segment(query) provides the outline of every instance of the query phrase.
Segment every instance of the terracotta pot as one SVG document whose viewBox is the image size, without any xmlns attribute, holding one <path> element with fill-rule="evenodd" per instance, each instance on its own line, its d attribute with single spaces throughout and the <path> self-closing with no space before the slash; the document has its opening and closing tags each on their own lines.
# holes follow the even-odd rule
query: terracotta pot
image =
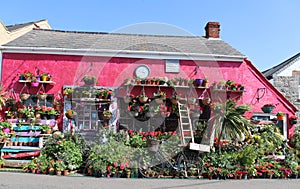
<svg viewBox="0 0 300 189">
<path fill-rule="evenodd" d="M 64 170 L 63 173 L 64 176 L 66 176 L 70 173 L 69 172 L 68 170 Z"/>
<path fill-rule="evenodd" d="M 62 173 L 62 171 L 58 170 L 54 171 L 56 172 L 56 175 L 61 175 Z"/>
<path fill-rule="evenodd" d="M 284 120 L 284 116 L 279 116 L 278 114 L 277 119 L 278 120 Z"/>
</svg>

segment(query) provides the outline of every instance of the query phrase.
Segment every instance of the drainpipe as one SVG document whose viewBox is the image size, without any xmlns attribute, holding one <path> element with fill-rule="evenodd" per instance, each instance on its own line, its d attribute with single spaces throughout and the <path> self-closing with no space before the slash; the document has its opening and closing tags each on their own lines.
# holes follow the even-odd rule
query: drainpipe
<svg viewBox="0 0 300 189">
<path fill-rule="evenodd" d="M 2 83 L 2 54 L 1 45 L 0 48 L 0 83 Z"/>
</svg>

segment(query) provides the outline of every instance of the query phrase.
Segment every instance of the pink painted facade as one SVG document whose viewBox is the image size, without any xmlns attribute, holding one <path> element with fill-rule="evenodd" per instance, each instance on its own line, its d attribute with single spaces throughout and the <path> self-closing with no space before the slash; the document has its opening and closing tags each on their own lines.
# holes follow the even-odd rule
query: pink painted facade
<svg viewBox="0 0 300 189">
<path fill-rule="evenodd" d="M 18 82 L 18 73 L 28 70 L 33 72 L 37 69 L 49 72 L 53 77 L 54 85 L 47 85 L 45 89 L 48 94 L 54 94 L 61 93 L 63 86 L 70 85 L 84 85 L 81 80 L 84 75 L 95 75 L 98 79 L 98 86 L 120 87 L 126 77 L 134 78 L 134 71 L 137 66 L 141 64 L 147 65 L 151 71 L 150 77 L 161 77 L 165 76 L 169 78 L 181 77 L 186 78 L 208 78 L 211 85 L 214 81 L 227 80 L 233 80 L 237 83 L 242 83 L 245 87 L 245 92 L 238 94 L 231 94 L 231 97 L 237 98 L 239 104 L 249 104 L 252 110 L 246 114 L 250 118 L 253 112 L 262 112 L 261 108 L 264 104 L 271 103 L 278 104 L 273 112 L 281 111 L 290 116 L 295 114 L 296 108 L 279 93 L 247 59 L 242 62 L 225 62 L 180 60 L 180 73 L 165 73 L 165 60 L 129 58 L 111 58 L 83 56 L 61 55 L 3 53 L 2 68 L 2 83 L 4 90 L 14 89 L 19 94 L 24 84 Z M 202 95 L 212 95 L 212 90 L 205 91 L 197 89 L 195 92 L 199 98 Z M 145 90 L 146 94 L 150 96 L 158 90 L 149 88 Z M 288 136 L 290 137 L 294 129 L 292 126 L 288 125 Z M 36 94 L 39 88 L 29 88 L 31 94 Z M 264 95 L 259 94 L 259 89 L 265 89 Z M 171 89 L 165 89 L 170 97 L 172 92 Z M 141 89 L 137 89 L 131 93 L 139 93 Z"/>
</svg>

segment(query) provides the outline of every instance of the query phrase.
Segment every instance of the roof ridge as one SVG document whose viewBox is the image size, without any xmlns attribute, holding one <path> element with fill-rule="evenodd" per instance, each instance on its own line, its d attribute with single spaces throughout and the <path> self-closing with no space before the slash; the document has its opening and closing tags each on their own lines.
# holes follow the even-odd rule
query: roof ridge
<svg viewBox="0 0 300 189">
<path fill-rule="evenodd" d="M 38 22 L 46 21 L 48 19 L 44 19 L 40 20 L 34 21 L 22 23 L 10 25 L 6 25 L 6 27 L 12 27 L 17 25 L 21 25 L 32 24 Z"/>
<path fill-rule="evenodd" d="M 126 33 L 118 33 L 102 32 L 84 31 L 80 31 L 66 30 L 48 29 L 41 29 L 33 28 L 33 30 L 46 31 L 54 32 L 69 33 L 74 33 L 91 34 L 100 34 L 115 35 L 119 35 L 136 36 L 141 36 L 158 37 L 174 37 L 191 38 L 206 38 L 203 36 L 183 36 L 177 35 L 167 35 L 149 34 L 144 34 Z"/>
</svg>

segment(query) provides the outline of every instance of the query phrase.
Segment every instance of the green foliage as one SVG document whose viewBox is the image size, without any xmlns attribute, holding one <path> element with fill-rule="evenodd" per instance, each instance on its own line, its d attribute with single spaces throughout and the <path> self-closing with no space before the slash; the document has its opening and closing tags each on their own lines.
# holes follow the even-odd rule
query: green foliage
<svg viewBox="0 0 300 189">
<path fill-rule="evenodd" d="M 80 167 L 80 166 L 82 162 L 82 154 L 80 150 L 73 141 L 73 140 L 63 138 L 62 136 L 55 136 L 55 135 L 46 141 L 44 148 L 42 150 L 42 154 L 44 154 L 50 157 L 55 160 L 59 160 L 63 161 L 63 162 L 69 170 L 74 170 Z"/>
</svg>

